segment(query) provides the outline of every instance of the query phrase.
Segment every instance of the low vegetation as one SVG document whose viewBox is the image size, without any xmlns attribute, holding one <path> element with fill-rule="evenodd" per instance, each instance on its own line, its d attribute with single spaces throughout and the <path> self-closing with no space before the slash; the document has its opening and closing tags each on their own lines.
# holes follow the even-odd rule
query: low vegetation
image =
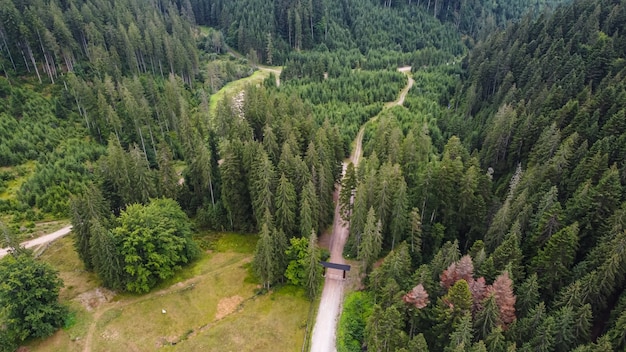
<svg viewBox="0 0 626 352">
<path fill-rule="evenodd" d="M 199 349 L 211 351 L 222 350 L 261 351 L 295 351 L 303 344 L 304 332 L 310 304 L 303 289 L 287 286 L 282 286 L 266 294 L 259 295 L 258 279 L 254 277 L 250 265 L 252 259 L 256 237 L 233 234 L 201 234 L 196 236 L 196 240 L 204 240 L 211 248 L 184 271 L 158 285 L 151 293 L 140 295 L 115 293 L 99 288 L 99 282 L 93 274 L 75 268 L 80 267 L 80 261 L 73 248 L 71 237 L 56 241 L 40 258 L 55 267 L 66 284 L 60 293 L 61 302 L 69 307 L 74 323 L 59 331 L 49 339 L 32 341 L 28 347 L 33 351 L 84 351 L 88 346 L 90 351 L 130 350 L 149 351 L 162 347 L 166 350 L 195 351 Z"/>
</svg>

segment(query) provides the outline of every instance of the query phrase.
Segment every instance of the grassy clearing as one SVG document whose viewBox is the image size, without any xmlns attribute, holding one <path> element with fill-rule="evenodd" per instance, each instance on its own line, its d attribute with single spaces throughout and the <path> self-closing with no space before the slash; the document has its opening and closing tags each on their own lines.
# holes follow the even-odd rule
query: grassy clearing
<svg viewBox="0 0 626 352">
<path fill-rule="evenodd" d="M 81 294 L 95 289 L 100 285 L 100 281 L 94 273 L 87 272 L 74 249 L 73 240 L 73 235 L 71 234 L 52 243 L 41 256 L 40 258 L 50 264 L 59 271 L 59 274 L 64 283 L 64 287 L 60 290 L 60 300 L 64 302 L 69 302 L 75 299 Z"/>
<path fill-rule="evenodd" d="M 214 116 L 216 111 L 218 102 L 226 97 L 230 97 L 234 96 L 244 89 L 248 85 L 252 84 L 253 85 L 261 84 L 269 76 L 270 72 L 262 70 L 256 70 L 251 76 L 234 81 L 227 84 L 223 87 L 216 93 L 210 97 L 209 109 L 211 116 Z"/>
<path fill-rule="evenodd" d="M 295 289 L 291 287 L 284 287 L 272 293 L 257 297 L 243 304 L 241 310 L 206 328 L 197 335 L 175 346 L 168 347 L 166 351 L 235 351 L 239 352 L 252 351 L 300 351 L 304 337 L 304 331 L 310 304 L 304 296 L 304 291 Z"/>
<path fill-rule="evenodd" d="M 304 291 L 288 286 L 264 295 L 257 295 L 259 285 L 251 276 L 250 266 L 257 237 L 248 235 L 204 233 L 198 236 L 211 243 L 211 249 L 192 265 L 179 272 L 177 276 L 146 295 L 119 294 L 88 312 L 84 304 L 84 293 L 94 292 L 98 284 L 97 278 L 84 271 L 72 246 L 71 238 L 65 238 L 53 244 L 42 257 L 58 269 L 66 284 L 61 293 L 62 301 L 67 302 L 75 315 L 74 324 L 43 341 L 33 341 L 28 347 L 33 351 L 153 351 L 158 348 L 180 351 L 299 351 L 302 345 L 310 303 L 305 297 Z M 90 327 L 94 331 L 88 339 Z"/>
<path fill-rule="evenodd" d="M 5 172 L 14 176 L 14 178 L 8 181 L 5 186 L 4 190 L 0 194 L 0 200 L 9 200 L 16 199 L 17 193 L 21 187 L 24 182 L 34 173 L 36 165 L 36 161 L 29 161 L 21 165 L 13 167 L 4 167 L 0 168 L 0 172 Z"/>
</svg>

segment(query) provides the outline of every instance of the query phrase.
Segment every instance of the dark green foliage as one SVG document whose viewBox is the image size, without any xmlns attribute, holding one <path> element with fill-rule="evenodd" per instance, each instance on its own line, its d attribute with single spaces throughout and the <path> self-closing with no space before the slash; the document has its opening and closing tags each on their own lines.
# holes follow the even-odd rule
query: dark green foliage
<svg viewBox="0 0 626 352">
<path fill-rule="evenodd" d="M 539 284 L 546 297 L 550 297 L 562 287 L 562 282 L 566 281 L 570 275 L 570 268 L 573 264 L 576 251 L 578 244 L 578 224 L 576 223 L 559 231 L 550 238 L 544 248 L 541 249 L 535 258 L 533 258 L 531 265 L 531 270 L 536 273 L 539 279 Z"/>
<path fill-rule="evenodd" d="M 2 32 L 4 42 L 3 59 L 10 61 L 7 66 L 19 72 L 35 71 L 40 82 L 44 73 L 53 84 L 65 70 L 86 73 L 98 72 L 116 76 L 121 74 L 160 73 L 181 74 L 189 84 L 198 69 L 198 58 L 189 21 L 177 7 L 128 1 L 116 2 L 87 1 L 64 3 L 55 1 L 44 4 L 32 4 L 5 0 L 1 17 L 5 19 Z M 22 61 L 17 59 L 23 49 L 26 55 Z"/>
<path fill-rule="evenodd" d="M 500 320 L 499 313 L 499 309 L 496 303 L 495 297 L 492 295 L 490 295 L 481 303 L 483 307 L 477 314 L 474 321 L 474 326 L 476 330 L 478 336 L 482 339 L 486 339 L 492 332 L 495 329 L 502 324 Z"/>
<path fill-rule="evenodd" d="M 387 308 L 384 308 L 375 304 L 373 310 L 367 321 L 366 330 L 366 342 L 369 350 L 390 352 L 395 350 L 406 344 L 408 339 L 403 329 L 404 321 L 403 323 L 401 312 L 397 306 L 393 305 Z"/>
<path fill-rule="evenodd" d="M 87 270 L 94 270 L 94 261 L 92 255 L 92 240 L 94 227 L 98 231 L 102 228 L 106 228 L 108 224 L 109 207 L 101 192 L 93 183 L 81 196 L 76 196 L 72 198 L 70 203 L 71 211 L 71 219 L 75 236 L 74 243 L 77 252 L 80 258 L 83 262 Z"/>
<path fill-rule="evenodd" d="M 381 223 L 376 216 L 373 208 L 370 208 L 364 228 L 361 242 L 358 248 L 358 253 L 357 258 L 363 262 L 363 266 L 367 270 L 378 257 L 382 249 L 382 242 Z"/>
<path fill-rule="evenodd" d="M 117 246 L 117 251 L 121 258 L 121 264 L 123 271 L 121 287 L 131 292 L 142 293 L 147 292 L 159 282 L 173 276 L 176 270 L 189 263 L 199 255 L 199 249 L 191 237 L 191 232 L 188 218 L 175 201 L 163 198 L 153 200 L 146 206 L 136 204 L 128 207 L 120 216 L 118 221 L 119 225 L 111 231 L 113 240 Z"/>
<path fill-rule="evenodd" d="M 90 256 L 94 271 L 98 274 L 104 286 L 114 289 L 124 290 L 123 284 L 124 280 L 124 276 L 123 267 L 124 259 L 121 254 L 116 242 L 110 230 L 106 228 L 103 224 L 97 221 L 92 221 L 89 231 L 90 235 L 89 244 Z"/>
<path fill-rule="evenodd" d="M 383 289 L 389 280 L 394 280 L 399 286 L 402 291 L 408 291 L 412 286 L 411 258 L 406 243 L 402 243 L 397 247 L 391 253 L 387 255 L 381 265 L 377 268 L 373 270 L 369 277 L 369 285 L 378 301 L 384 294 Z"/>
<path fill-rule="evenodd" d="M 308 245 L 305 260 L 306 265 L 305 269 L 306 287 L 309 298 L 312 300 L 316 297 L 322 277 L 320 262 L 321 254 L 317 242 L 317 236 L 314 230 L 312 231 L 309 237 Z"/>
<path fill-rule="evenodd" d="M 538 278 L 537 273 L 531 273 L 522 284 L 518 286 L 517 295 L 516 306 L 516 310 L 520 318 L 526 316 L 527 313 L 538 304 L 540 299 Z"/>
<path fill-rule="evenodd" d="M 59 304 L 58 299 L 59 291 L 63 284 L 56 271 L 47 264 L 37 261 L 29 252 L 10 254 L 0 260 L 0 304 L 1 308 L 0 321 L 2 327 L 0 331 L 0 347 L 14 346 L 9 350 L 29 338 L 43 338 L 51 335 L 62 326 L 68 309 Z"/>
<path fill-rule="evenodd" d="M 269 289 L 271 284 L 275 281 L 279 275 L 276 261 L 273 257 L 274 251 L 273 240 L 271 234 L 270 229 L 266 223 L 264 223 L 261 228 L 260 236 L 256 247 L 254 259 L 254 267 L 257 274 L 262 280 L 264 289 Z"/>
<path fill-rule="evenodd" d="M 295 234 L 297 200 L 297 198 L 293 184 L 287 178 L 283 172 L 276 188 L 275 201 L 276 210 L 275 217 L 276 226 L 290 236 Z"/>
</svg>

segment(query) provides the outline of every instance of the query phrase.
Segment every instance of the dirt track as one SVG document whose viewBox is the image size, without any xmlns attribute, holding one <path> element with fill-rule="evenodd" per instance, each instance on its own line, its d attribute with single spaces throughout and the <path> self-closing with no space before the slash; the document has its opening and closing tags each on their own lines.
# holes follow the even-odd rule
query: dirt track
<svg viewBox="0 0 626 352">
<path fill-rule="evenodd" d="M 55 240 L 66 235 L 71 232 L 72 227 L 71 225 L 63 228 L 59 230 L 44 236 L 39 237 L 35 239 L 23 242 L 19 245 L 26 248 L 30 248 L 39 246 Z M 0 249 L 0 258 L 4 257 L 8 252 L 8 248 Z"/>
<path fill-rule="evenodd" d="M 342 278 L 343 272 L 335 269 L 327 269 L 327 271 L 317 316 L 311 339 L 311 352 L 336 352 L 336 333 L 337 323 L 340 315 L 343 298 L 343 290 L 344 282 Z M 330 250 L 331 256 L 329 261 L 335 263 L 345 263 L 342 253 L 349 234 L 349 230 L 347 224 L 341 219 L 339 202 L 337 203 L 335 210 L 332 235 L 330 241 Z M 364 125 L 359 131 L 355 140 L 354 148 L 349 160 L 356 167 L 361 158 L 362 150 L 362 141 L 364 133 Z M 406 96 L 414 81 L 409 74 L 407 85 L 401 92 L 399 98 L 395 101 L 390 103 L 387 107 L 398 105 L 402 105 Z M 398 70 L 406 74 L 410 73 L 410 67 L 403 67 Z M 347 166 L 347 162 L 343 162 L 343 171 L 345 172 Z"/>
</svg>

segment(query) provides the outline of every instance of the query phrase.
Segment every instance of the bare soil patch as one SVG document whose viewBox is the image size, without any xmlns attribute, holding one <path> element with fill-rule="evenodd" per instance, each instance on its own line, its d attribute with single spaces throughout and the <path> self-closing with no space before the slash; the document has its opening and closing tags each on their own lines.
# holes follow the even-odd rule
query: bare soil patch
<svg viewBox="0 0 626 352">
<path fill-rule="evenodd" d="M 85 292 L 77 296 L 77 300 L 84 306 L 87 311 L 91 312 L 96 309 L 101 305 L 110 301 L 115 296 L 115 292 L 102 287 L 95 288 L 96 289 Z"/>
<path fill-rule="evenodd" d="M 221 319 L 230 314 L 236 311 L 239 306 L 244 300 L 244 298 L 238 295 L 227 298 L 221 299 L 218 304 L 216 313 L 215 320 Z"/>
</svg>

